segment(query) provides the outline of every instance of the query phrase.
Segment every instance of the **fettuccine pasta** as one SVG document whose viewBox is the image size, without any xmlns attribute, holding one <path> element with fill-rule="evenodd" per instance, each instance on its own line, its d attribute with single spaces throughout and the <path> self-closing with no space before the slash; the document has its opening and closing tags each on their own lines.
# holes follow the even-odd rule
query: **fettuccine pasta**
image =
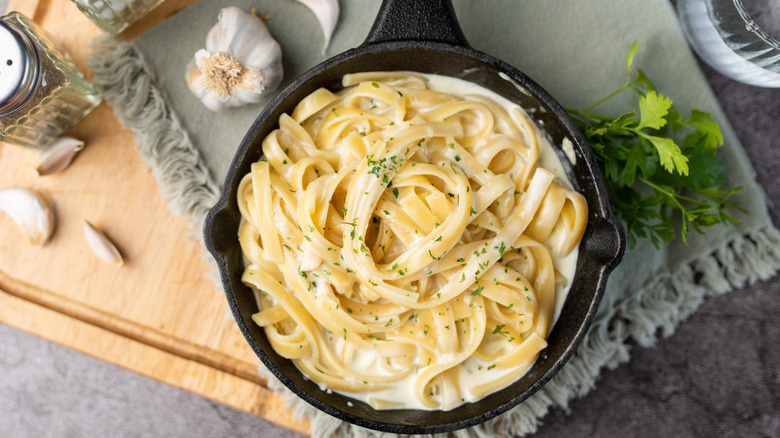
<svg viewBox="0 0 780 438">
<path fill-rule="evenodd" d="M 252 319 L 264 329 L 273 348 L 321 386 L 365 401 L 377 408 L 451 409 L 465 402 L 475 401 L 521 377 L 544 348 L 556 307 L 556 298 L 572 279 L 578 244 L 585 227 L 587 210 L 583 196 L 569 188 L 564 176 L 539 166 L 541 136 L 520 108 L 479 87 L 456 79 L 402 72 L 373 72 L 346 75 L 339 94 L 321 88 L 302 100 L 290 115 L 282 114 L 278 127 L 262 142 L 263 156 L 239 184 L 238 202 L 243 219 L 238 236 L 247 262 L 242 280 L 255 290 L 260 310 Z M 469 96 L 437 90 L 431 84 L 454 84 L 453 90 L 484 90 Z"/>
</svg>

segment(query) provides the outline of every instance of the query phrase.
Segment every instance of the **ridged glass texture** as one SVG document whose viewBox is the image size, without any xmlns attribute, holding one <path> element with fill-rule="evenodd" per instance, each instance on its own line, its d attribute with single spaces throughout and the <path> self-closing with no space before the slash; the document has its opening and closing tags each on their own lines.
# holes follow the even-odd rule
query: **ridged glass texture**
<svg viewBox="0 0 780 438">
<path fill-rule="evenodd" d="M 154 8 L 162 3 L 165 0 L 72 0 L 83 13 L 102 29 L 111 35 L 115 35 L 121 32 L 129 26 L 137 21 Z"/>
<path fill-rule="evenodd" d="M 0 117 L 0 141 L 11 143 L 35 149 L 42 149 L 49 145 L 65 131 L 90 113 L 101 101 L 101 95 L 76 67 L 67 53 L 59 49 L 50 36 L 24 16 L 15 11 L 1 18 L 6 22 L 18 27 L 30 36 L 38 52 L 41 68 L 39 83 L 36 90 L 26 103 L 11 113 Z"/>
</svg>

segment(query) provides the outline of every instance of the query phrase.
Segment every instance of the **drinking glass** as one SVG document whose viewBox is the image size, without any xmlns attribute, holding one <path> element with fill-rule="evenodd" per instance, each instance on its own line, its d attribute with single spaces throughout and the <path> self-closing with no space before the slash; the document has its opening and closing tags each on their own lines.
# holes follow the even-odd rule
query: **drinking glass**
<svg viewBox="0 0 780 438">
<path fill-rule="evenodd" d="M 747 84 L 764 87 L 780 87 L 780 0 L 678 0 L 677 5 L 679 18 L 684 32 L 688 40 L 701 59 L 723 75 Z"/>
</svg>

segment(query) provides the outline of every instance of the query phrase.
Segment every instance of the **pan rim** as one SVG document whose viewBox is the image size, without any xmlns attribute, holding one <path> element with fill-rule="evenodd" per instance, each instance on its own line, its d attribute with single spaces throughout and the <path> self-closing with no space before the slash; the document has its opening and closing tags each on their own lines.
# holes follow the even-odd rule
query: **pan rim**
<svg viewBox="0 0 780 438">
<path fill-rule="evenodd" d="M 558 373 L 571 358 L 587 332 L 592 322 L 605 288 L 608 275 L 620 261 L 625 250 L 625 231 L 610 210 L 603 181 L 585 140 L 568 115 L 552 96 L 535 82 L 520 71 L 498 59 L 472 48 L 440 42 L 410 40 L 374 43 L 360 46 L 329 59 L 302 74 L 276 96 L 264 109 L 250 127 L 242 141 L 230 165 L 218 202 L 208 213 L 204 227 L 206 247 L 216 260 L 229 305 L 241 332 L 256 354 L 273 375 L 295 394 L 319 410 L 337 418 L 359 426 L 381 431 L 408 434 L 442 433 L 476 425 L 495 417 L 518 405 L 536 392 Z M 479 414 L 457 421 L 448 421 L 432 424 L 403 424 L 371 420 L 348 412 L 322 400 L 292 381 L 271 359 L 254 337 L 242 315 L 231 280 L 227 258 L 212 240 L 212 232 L 217 216 L 229 208 L 235 197 L 239 169 L 245 165 L 250 151 L 259 146 L 256 140 L 263 130 L 271 131 L 279 122 L 272 117 L 301 88 L 318 78 L 323 72 L 330 71 L 359 58 L 380 54 L 410 51 L 440 53 L 446 56 L 460 56 L 482 64 L 491 69 L 503 73 L 526 89 L 535 98 L 541 100 L 552 112 L 571 136 L 576 148 L 588 151 L 583 153 L 589 173 L 586 178 L 593 181 L 593 190 L 597 193 L 599 221 L 612 230 L 615 241 L 610 255 L 601 263 L 593 296 L 572 341 L 549 369 L 538 379 L 519 394 Z M 435 418 L 447 418 L 439 414 L 446 411 L 424 411 L 410 410 Z M 302 373 L 291 364 L 295 373 Z"/>
</svg>

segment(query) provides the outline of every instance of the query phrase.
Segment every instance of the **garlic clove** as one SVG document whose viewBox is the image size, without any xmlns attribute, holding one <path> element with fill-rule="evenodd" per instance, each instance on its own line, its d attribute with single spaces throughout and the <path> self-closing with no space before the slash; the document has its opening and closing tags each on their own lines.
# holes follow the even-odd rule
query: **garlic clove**
<svg viewBox="0 0 780 438">
<path fill-rule="evenodd" d="M 124 261 L 120 253 L 116 247 L 107 236 L 87 221 L 85 219 L 83 229 L 86 240 L 89 246 L 96 255 L 102 260 L 107 263 L 113 264 L 119 267 L 123 265 Z"/>
<path fill-rule="evenodd" d="M 277 87 L 281 82 L 283 75 L 281 48 L 258 16 L 249 14 L 236 7 L 221 9 L 217 24 L 211 28 L 206 38 L 206 48 L 198 51 L 187 67 L 186 80 L 193 93 L 210 109 L 216 111 L 229 107 L 234 107 L 263 101 L 267 97 L 264 93 Z"/>
<path fill-rule="evenodd" d="M 313 12 L 321 27 L 324 37 L 324 44 L 323 53 L 329 45 L 330 40 L 338 21 L 340 11 L 338 0 L 297 0 L 306 6 Z"/>
<path fill-rule="evenodd" d="M 70 137 L 61 137 L 54 141 L 52 144 L 39 154 L 36 160 L 35 170 L 39 176 L 49 175 L 60 172 L 67 168 L 71 163 L 76 154 L 83 149 L 84 145 L 83 141 Z"/>
<path fill-rule="evenodd" d="M 31 190 L 19 188 L 12 188 L 0 191 L 0 210 L 7 214 L 22 230 L 33 245 L 41 246 L 46 243 L 54 230 L 55 216 L 52 204 L 42 195 Z"/>
</svg>

